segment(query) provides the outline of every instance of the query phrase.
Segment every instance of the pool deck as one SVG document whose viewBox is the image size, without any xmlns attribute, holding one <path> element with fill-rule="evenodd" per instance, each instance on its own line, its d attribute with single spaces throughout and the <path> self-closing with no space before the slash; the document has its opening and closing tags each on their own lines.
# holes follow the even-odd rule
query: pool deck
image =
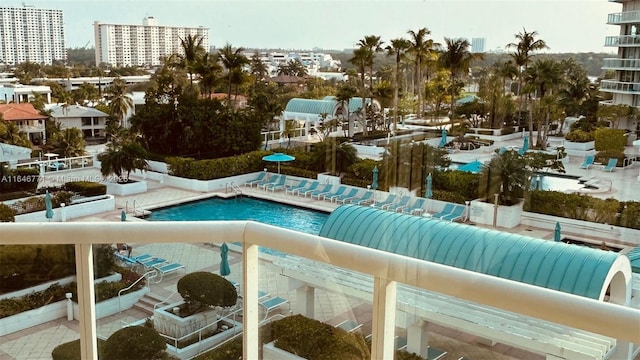
<svg viewBox="0 0 640 360">
<path fill-rule="evenodd" d="M 78 338 L 78 322 L 59 319 L 0 338 L 0 360 L 19 359 L 32 360 L 51 359 L 51 352 L 56 345 Z M 499 344 L 492 347 L 482 344 L 471 336 L 437 326 L 429 327 L 430 345 L 449 351 L 449 358 L 457 359 L 461 355 L 474 359 L 529 359 L 536 360 L 544 357 Z M 225 193 L 203 193 L 175 188 L 147 179 L 148 192 L 127 196 L 116 196 L 116 210 L 73 220 L 71 221 L 120 221 L 120 214 L 123 209 L 131 207 L 134 201 L 139 208 L 157 208 L 218 195 L 225 196 Z M 188 272 L 199 271 L 219 272 L 219 244 L 177 244 L 134 244 L 133 254 L 149 253 L 186 266 Z M 602 193 L 590 194 L 600 198 L 612 198 L 640 201 L 638 176 L 640 169 L 640 164 L 635 164 L 625 169 L 617 169 L 611 173 L 603 172 L 599 166 L 586 170 L 578 168 L 583 159 L 571 157 L 566 169 L 569 175 L 601 178 L 611 182 L 612 190 Z M 370 305 L 341 294 L 336 294 L 318 290 L 316 302 L 316 318 L 331 323 L 346 319 L 356 320 L 367 325 L 371 320 Z M 281 191 L 273 193 L 255 189 L 243 188 L 244 194 L 324 211 L 331 211 L 338 206 L 329 202 L 285 194 Z M 286 291 L 278 278 L 279 268 L 272 264 L 269 257 L 265 255 L 261 263 L 259 284 L 261 289 L 268 292 L 273 296 L 280 296 L 295 301 L 295 293 Z M 98 335 L 107 337 L 122 327 L 123 322 L 129 323 L 149 316 L 142 311 L 135 308 L 98 320 Z M 488 161 L 497 145 L 472 152 L 451 154 L 452 160 L 457 162 Z M 150 284 L 151 291 L 164 299 L 173 294 L 172 299 L 179 300 L 179 295 L 174 294 L 177 277 L 170 277 L 157 284 Z M 548 239 L 553 239 L 553 230 L 520 226 L 502 230 Z M 231 247 L 229 258 L 231 269 L 230 281 L 241 282 L 241 256 Z M 64 173 L 70 176 L 99 176 L 99 169 L 90 168 Z M 500 144 L 502 146 L 518 146 L 523 142 L 519 140 Z M 130 217 L 127 221 L 145 221 Z M 596 241 L 602 241 L 601 237 L 592 239 Z M 583 239 L 588 234 L 579 234 Z"/>
</svg>

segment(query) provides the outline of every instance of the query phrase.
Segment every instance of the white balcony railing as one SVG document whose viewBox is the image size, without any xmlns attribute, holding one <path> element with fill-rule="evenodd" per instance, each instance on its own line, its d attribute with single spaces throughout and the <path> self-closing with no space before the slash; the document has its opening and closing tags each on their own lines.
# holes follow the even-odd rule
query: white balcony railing
<svg viewBox="0 0 640 360">
<path fill-rule="evenodd" d="M 638 23 L 640 23 L 640 11 L 628 11 L 626 12 L 612 13 L 608 15 L 608 19 L 607 23 L 610 24 Z"/>
<path fill-rule="evenodd" d="M 605 46 L 617 46 L 621 47 L 640 46 L 640 35 L 624 35 L 620 36 L 607 36 L 605 39 Z"/>
<path fill-rule="evenodd" d="M 600 89 L 601 91 L 617 93 L 632 94 L 640 94 L 640 83 L 632 82 L 623 82 L 612 80 L 602 80 L 600 83 Z"/>
<path fill-rule="evenodd" d="M 640 59 L 628 59 L 608 58 L 603 59 L 603 64 L 602 69 L 626 70 L 640 70 Z"/>
<path fill-rule="evenodd" d="M 290 254 L 373 276 L 373 307 L 374 325 L 371 357 L 375 359 L 392 358 L 394 343 L 396 290 L 397 284 L 405 284 L 513 312 L 635 343 L 640 343 L 640 310 L 478 273 L 302 233 L 250 221 L 209 221 L 205 222 L 94 222 L 62 223 L 9 223 L 2 225 L 0 241 L 3 245 L 20 244 L 41 244 L 44 238 L 48 244 L 74 244 L 78 277 L 79 325 L 82 359 L 97 359 L 92 244 L 107 244 L 115 241 L 134 243 L 201 243 L 205 238 L 207 242 L 236 242 L 242 244 L 243 314 L 243 359 L 258 359 L 259 331 L 258 274 L 260 270 L 258 246 L 263 246 Z"/>
</svg>

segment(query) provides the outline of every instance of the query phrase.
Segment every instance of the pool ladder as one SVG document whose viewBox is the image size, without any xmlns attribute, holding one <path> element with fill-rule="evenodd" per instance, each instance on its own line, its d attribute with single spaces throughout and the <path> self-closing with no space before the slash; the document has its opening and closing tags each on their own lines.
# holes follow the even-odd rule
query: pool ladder
<svg viewBox="0 0 640 360">
<path fill-rule="evenodd" d="M 229 182 L 231 183 L 226 183 L 225 188 L 225 192 L 228 192 L 229 190 L 230 189 L 234 191 L 236 197 L 240 195 L 240 196 L 242 195 L 242 191 L 238 185 L 233 182 Z"/>
</svg>

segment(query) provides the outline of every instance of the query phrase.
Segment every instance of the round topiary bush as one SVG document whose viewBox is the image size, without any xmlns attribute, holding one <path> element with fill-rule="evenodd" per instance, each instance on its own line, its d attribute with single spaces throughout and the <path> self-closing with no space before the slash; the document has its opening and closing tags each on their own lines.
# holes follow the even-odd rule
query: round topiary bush
<svg viewBox="0 0 640 360">
<path fill-rule="evenodd" d="M 80 338 L 76 340 L 59 345 L 52 350 L 52 360 L 81 360 Z M 105 341 L 97 338 L 97 343 L 99 358 L 102 358 L 102 353 L 104 349 L 104 345 Z"/>
<path fill-rule="evenodd" d="M 235 286 L 222 276 L 208 272 L 194 272 L 184 276 L 177 282 L 177 290 L 188 305 L 196 307 L 203 306 L 208 306 L 229 307 L 235 305 L 237 301 L 237 292 Z"/>
<path fill-rule="evenodd" d="M 165 339 L 153 328 L 144 326 L 131 326 L 119 330 L 114 333 L 108 338 L 104 347 L 103 359 L 109 360 L 136 359 L 143 360 L 150 360 L 162 358 L 166 345 Z"/>
</svg>

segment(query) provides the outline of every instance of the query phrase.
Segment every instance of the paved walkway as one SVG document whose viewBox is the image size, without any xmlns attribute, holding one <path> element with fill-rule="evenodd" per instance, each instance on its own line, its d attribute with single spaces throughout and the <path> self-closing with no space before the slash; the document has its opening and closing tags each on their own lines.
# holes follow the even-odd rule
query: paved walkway
<svg viewBox="0 0 640 360">
<path fill-rule="evenodd" d="M 55 346 L 78 338 L 77 322 L 61 319 L 5 336 L 0 337 L 0 360 L 17 359 L 50 359 L 51 352 Z M 155 181 L 147 181 L 149 189 L 147 193 L 116 197 L 116 210 L 73 220 L 78 221 L 120 221 L 121 210 L 133 211 L 134 201 L 136 208 L 155 208 L 214 195 L 168 187 Z M 430 345 L 449 351 L 451 356 L 463 355 L 475 359 L 538 359 L 542 357 L 501 345 L 490 347 L 478 344 L 471 336 L 435 326 L 430 329 Z M 134 244 L 133 255 L 147 253 L 186 265 L 187 272 L 200 271 L 218 272 L 220 260 L 218 244 L 176 244 Z M 568 174 L 580 176 L 594 176 L 612 181 L 612 189 L 606 193 L 592 195 L 604 198 L 613 197 L 622 200 L 640 200 L 637 179 L 640 165 L 636 165 L 610 173 L 603 172 L 596 167 L 589 170 L 578 169 L 582 159 L 572 158 L 566 167 Z M 317 291 L 316 304 L 316 319 L 332 323 L 341 318 L 361 319 L 366 312 L 361 310 L 370 305 L 344 295 Z M 285 297 L 292 302 L 291 308 L 295 308 L 295 293 L 287 292 L 278 270 L 266 254 L 261 263 L 259 287 L 275 296 Z M 134 308 L 98 321 L 98 334 L 105 339 L 124 325 L 147 317 L 145 313 Z M 270 198 L 282 202 L 328 211 L 333 210 L 337 205 L 322 201 L 288 195 L 282 192 L 270 193 L 246 189 L 250 195 Z M 176 291 L 177 277 L 170 277 L 157 284 L 150 284 L 153 293 L 169 300 L 181 300 Z M 64 181 L 69 177 L 88 178 L 99 178 L 99 169 L 82 169 L 82 170 L 63 172 L 47 178 L 46 184 L 52 185 Z M 496 145 L 472 152 L 451 154 L 454 162 L 469 162 L 474 160 L 487 161 Z M 239 283 L 241 279 L 240 255 L 233 250 L 240 250 L 232 245 L 229 257 L 232 272 L 228 279 Z M 548 239 L 553 239 L 553 231 L 520 226 L 510 231 Z M 501 146 L 518 146 L 522 141 L 513 141 Z M 128 221 L 144 221 L 130 217 Z"/>
</svg>

